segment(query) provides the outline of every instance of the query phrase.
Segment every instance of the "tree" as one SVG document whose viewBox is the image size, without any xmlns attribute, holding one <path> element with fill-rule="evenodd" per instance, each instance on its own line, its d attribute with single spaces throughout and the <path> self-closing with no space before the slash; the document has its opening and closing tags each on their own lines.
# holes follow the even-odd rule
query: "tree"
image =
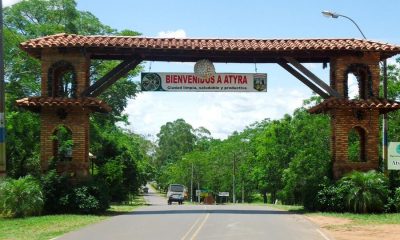
<svg viewBox="0 0 400 240">
<path fill-rule="evenodd" d="M 282 191 L 283 200 L 289 203 L 298 203 L 302 204 L 309 209 L 313 209 L 317 206 L 315 200 L 319 189 L 319 185 L 323 183 L 325 176 L 329 176 L 330 164 L 330 135 L 329 120 L 327 116 L 321 115 L 311 115 L 304 109 L 299 109 L 294 112 L 292 123 L 292 141 L 291 145 L 293 149 L 293 156 L 288 166 L 284 171 L 283 176 L 284 187 Z"/>
<path fill-rule="evenodd" d="M 38 115 L 15 107 L 14 101 L 23 97 L 40 95 L 41 66 L 38 60 L 28 57 L 26 53 L 19 49 L 19 44 L 28 39 L 59 33 L 84 34 L 100 35 L 104 34 L 111 35 L 115 34 L 136 35 L 140 33 L 130 30 L 124 30 L 120 32 L 100 22 L 94 15 L 89 12 L 77 10 L 75 0 L 32 0 L 21 2 L 5 9 L 4 13 L 5 35 L 5 63 L 7 120 L 7 146 L 8 172 L 9 176 L 18 177 L 31 173 L 35 173 L 35 169 L 39 170 L 39 135 L 40 128 Z M 101 114 L 95 114 L 91 119 L 91 125 L 109 126 L 103 129 L 110 129 L 119 121 L 127 122 L 127 118 L 123 111 L 127 104 L 128 99 L 136 96 L 137 88 L 131 77 L 137 74 L 141 67 L 139 66 L 126 77 L 117 82 L 103 93 L 100 97 L 106 101 L 113 109 L 112 113 L 107 115 Z M 116 61 L 105 61 L 93 60 L 90 69 L 90 81 L 94 82 L 119 63 Z M 95 146 L 102 147 L 96 141 L 101 134 L 102 128 L 98 128 L 99 131 L 91 131 L 92 144 L 91 149 Z M 111 153 L 105 161 L 115 158 Z"/>
<path fill-rule="evenodd" d="M 189 152 L 194 149 L 195 142 L 196 136 L 195 138 L 193 127 L 182 119 L 178 119 L 173 122 L 167 122 L 165 125 L 161 126 L 160 132 L 157 135 L 158 139 L 157 163 L 159 167 L 166 164 L 175 162 L 180 159 L 181 159 L 184 154 Z"/>
<path fill-rule="evenodd" d="M 290 123 L 292 119 L 288 114 L 281 120 L 275 120 L 267 125 L 262 134 L 258 135 L 257 140 L 257 150 L 258 166 L 260 166 L 264 175 L 262 178 L 265 182 L 263 194 L 265 195 L 265 190 L 271 193 L 271 199 L 274 203 L 278 192 L 283 186 L 282 180 L 283 170 L 288 167 L 289 162 L 292 158 L 291 145 L 292 145 L 291 138 Z"/>
</svg>

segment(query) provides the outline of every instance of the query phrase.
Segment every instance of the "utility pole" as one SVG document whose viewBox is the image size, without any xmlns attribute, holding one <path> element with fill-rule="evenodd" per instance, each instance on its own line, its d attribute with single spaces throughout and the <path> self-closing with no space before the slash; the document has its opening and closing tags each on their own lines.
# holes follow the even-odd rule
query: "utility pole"
<svg viewBox="0 0 400 240">
<path fill-rule="evenodd" d="M 199 182 L 198 180 L 198 190 L 199 192 L 198 197 L 198 201 L 199 205 L 200 203 L 201 198 L 200 200 L 201 194 Z"/>
<path fill-rule="evenodd" d="M 233 187 L 232 185 L 233 188 L 232 191 L 233 201 L 234 205 L 236 203 L 235 188 L 235 169 L 236 155 L 234 152 L 233 157 L 233 172 L 232 183 Z"/>
<path fill-rule="evenodd" d="M 2 0 L 0 0 L 0 177 L 6 175 L 6 153 L 5 130 L 6 132 L 5 123 L 5 90 L 4 67 L 4 60 L 3 37 L 3 5 Z"/>
<path fill-rule="evenodd" d="M 193 180 L 194 170 L 193 163 L 192 161 L 191 168 L 191 190 L 190 197 L 190 201 L 193 202 Z"/>
<path fill-rule="evenodd" d="M 244 180 L 242 180 L 242 203 L 244 203 Z"/>
<path fill-rule="evenodd" d="M 389 172 L 388 167 L 388 128 L 387 113 L 383 114 L 383 124 L 382 128 L 383 134 L 382 132 L 383 138 L 383 149 L 382 149 L 384 165 L 384 172 L 387 177 Z M 383 62 L 383 96 L 386 101 L 387 98 L 387 62 L 385 59 Z"/>
</svg>

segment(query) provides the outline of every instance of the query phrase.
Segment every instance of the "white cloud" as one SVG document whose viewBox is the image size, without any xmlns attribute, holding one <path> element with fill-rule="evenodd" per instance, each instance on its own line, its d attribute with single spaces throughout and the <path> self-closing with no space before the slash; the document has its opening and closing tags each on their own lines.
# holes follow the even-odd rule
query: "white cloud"
<svg viewBox="0 0 400 240">
<path fill-rule="evenodd" d="M 349 74 L 348 77 L 348 95 L 349 99 L 353 99 L 357 96 L 359 95 L 358 84 L 358 82 L 356 76 L 353 74 Z"/>
<path fill-rule="evenodd" d="M 23 0 L 4 0 L 3 3 L 3 7 L 7 7 L 15 4 Z"/>
<path fill-rule="evenodd" d="M 240 131 L 250 124 L 267 118 L 276 119 L 280 118 L 286 113 L 292 113 L 294 109 L 300 107 L 304 99 L 310 96 L 310 92 L 303 92 L 295 89 L 287 91 L 282 88 L 270 89 L 268 93 L 194 93 L 148 92 L 139 94 L 136 99 L 130 100 L 126 111 L 129 115 L 129 120 L 131 124 L 129 128 L 138 133 L 156 135 L 159 131 L 161 126 L 167 122 L 182 118 L 195 128 L 202 126 L 211 131 L 214 138 L 225 138 L 234 131 Z"/>
<path fill-rule="evenodd" d="M 397 65 L 395 66 L 400 67 L 400 62 L 399 64 L 396 60 L 396 57 L 392 57 L 392 58 L 387 59 L 387 64 L 390 65 Z"/>
<path fill-rule="evenodd" d="M 186 38 L 187 36 L 186 37 L 186 33 L 183 29 L 179 29 L 175 31 L 162 31 L 158 33 L 158 37 L 169 38 Z"/>
</svg>

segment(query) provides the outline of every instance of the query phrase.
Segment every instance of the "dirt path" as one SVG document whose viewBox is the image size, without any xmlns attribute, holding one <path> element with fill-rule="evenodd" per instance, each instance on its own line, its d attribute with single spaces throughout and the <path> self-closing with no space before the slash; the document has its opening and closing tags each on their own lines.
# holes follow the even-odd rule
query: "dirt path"
<svg viewBox="0 0 400 240">
<path fill-rule="evenodd" d="M 400 240 L 400 224 L 378 224 L 374 225 L 368 224 L 369 225 L 358 224 L 353 221 L 349 219 L 333 217 L 323 216 L 307 216 L 308 219 L 317 224 L 327 232 L 330 236 L 332 238 L 336 240 Z"/>
</svg>

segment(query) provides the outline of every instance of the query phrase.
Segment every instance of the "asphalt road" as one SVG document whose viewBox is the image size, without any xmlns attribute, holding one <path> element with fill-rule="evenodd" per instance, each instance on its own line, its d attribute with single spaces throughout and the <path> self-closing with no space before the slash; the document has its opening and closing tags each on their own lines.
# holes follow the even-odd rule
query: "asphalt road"
<svg viewBox="0 0 400 240">
<path fill-rule="evenodd" d="M 275 210 L 261 206 L 239 205 L 192 205 L 188 204 L 180 205 L 175 204 L 171 205 L 167 205 L 166 199 L 151 191 L 144 197 L 150 206 L 142 207 L 131 213 L 114 217 L 99 223 L 85 227 L 78 231 L 69 233 L 57 239 L 60 240 L 107 240 L 188 240 L 240 240 L 277 239 L 288 240 L 292 239 L 301 240 L 325 240 L 329 239 L 318 227 L 300 215 L 292 214 L 288 212 Z"/>
</svg>

